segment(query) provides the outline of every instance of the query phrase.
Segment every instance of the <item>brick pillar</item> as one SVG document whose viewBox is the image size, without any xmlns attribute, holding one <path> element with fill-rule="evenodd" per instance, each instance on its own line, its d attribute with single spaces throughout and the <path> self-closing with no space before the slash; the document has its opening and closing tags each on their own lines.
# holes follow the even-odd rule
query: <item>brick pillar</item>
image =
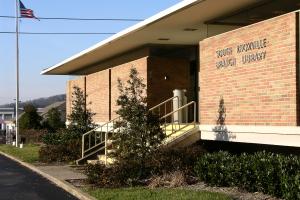
<svg viewBox="0 0 300 200">
<path fill-rule="evenodd" d="M 300 77 L 300 68 L 299 70 L 300 64 L 300 60 L 299 56 L 300 50 L 300 41 L 299 37 L 300 25 L 300 19 L 299 12 L 296 12 L 296 104 L 297 114 L 297 126 L 300 126 L 300 79 L 299 81 Z"/>
</svg>

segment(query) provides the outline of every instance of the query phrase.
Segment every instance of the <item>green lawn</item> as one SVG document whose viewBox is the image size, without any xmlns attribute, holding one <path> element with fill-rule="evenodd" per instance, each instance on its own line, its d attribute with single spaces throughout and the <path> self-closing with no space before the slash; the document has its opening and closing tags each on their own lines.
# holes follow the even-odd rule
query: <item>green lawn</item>
<svg viewBox="0 0 300 200">
<path fill-rule="evenodd" d="M 1 151 L 12 156 L 17 158 L 25 162 L 29 163 L 33 163 L 38 161 L 39 154 L 38 154 L 40 147 L 39 145 L 28 144 L 26 145 L 25 143 L 24 148 L 20 149 L 21 148 L 17 148 L 11 145 L 0 145 L 0 151 Z"/>
<path fill-rule="evenodd" d="M 157 189 L 135 188 L 113 189 L 95 189 L 90 188 L 84 190 L 96 199 L 107 200 L 149 200 L 147 199 L 156 200 L 199 200 L 229 200 L 232 199 L 224 194 L 207 192 L 202 191 L 198 191 L 179 189 Z"/>
</svg>

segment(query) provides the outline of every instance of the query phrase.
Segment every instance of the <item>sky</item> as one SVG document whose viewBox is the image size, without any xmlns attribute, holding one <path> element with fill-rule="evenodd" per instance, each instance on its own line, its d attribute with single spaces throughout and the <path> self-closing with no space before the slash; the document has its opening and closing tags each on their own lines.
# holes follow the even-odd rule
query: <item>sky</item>
<svg viewBox="0 0 300 200">
<path fill-rule="evenodd" d="M 23 101 L 65 93 L 66 81 L 71 78 L 67 76 L 50 76 L 40 75 L 41 71 L 93 45 L 110 36 L 111 35 L 20 35 L 20 100 Z M 32 9 L 37 17 L 65 17 L 88 18 L 124 18 L 145 19 L 181 1 L 179 0 L 86 0 L 22 0 L 26 7 Z M 133 25 L 138 22 L 110 21 L 86 21 L 46 20 L 22 19 L 20 22 L 20 31 L 29 32 L 118 32 L 128 27 Z M 11 103 L 15 99 L 16 81 L 16 45 L 15 34 L 0 34 L 0 104 Z M 0 16 L 15 16 L 15 0 L 0 0 Z M 0 18 L 0 32 L 9 31 L 15 31 L 15 19 Z"/>
</svg>

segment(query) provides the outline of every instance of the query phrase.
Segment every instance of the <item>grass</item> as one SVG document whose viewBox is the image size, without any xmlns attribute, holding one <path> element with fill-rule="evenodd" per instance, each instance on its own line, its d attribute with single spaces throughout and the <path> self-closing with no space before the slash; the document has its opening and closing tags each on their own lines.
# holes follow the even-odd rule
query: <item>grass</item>
<svg viewBox="0 0 300 200">
<path fill-rule="evenodd" d="M 99 189 L 92 188 L 88 188 L 84 190 L 96 199 L 107 200 L 149 200 L 147 199 L 156 200 L 166 200 L 164 199 L 173 200 L 212 200 L 210 199 L 219 200 L 230 200 L 231 198 L 224 194 L 216 193 L 201 191 L 197 191 L 182 189 L 170 189 L 162 188 L 158 189 L 136 188 L 111 189 L 107 189 L 97 188 Z"/>
<path fill-rule="evenodd" d="M 21 160 L 28 163 L 33 163 L 38 161 L 39 154 L 38 154 L 40 147 L 39 145 L 29 144 L 25 144 L 23 148 L 22 149 L 14 147 L 15 146 L 9 145 L 0 145 L 0 151 L 1 151 L 12 156 Z"/>
</svg>

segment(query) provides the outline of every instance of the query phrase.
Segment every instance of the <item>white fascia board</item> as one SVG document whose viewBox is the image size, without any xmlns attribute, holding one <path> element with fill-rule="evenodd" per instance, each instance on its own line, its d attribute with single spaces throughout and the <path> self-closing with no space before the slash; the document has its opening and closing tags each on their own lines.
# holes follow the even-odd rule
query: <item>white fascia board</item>
<svg viewBox="0 0 300 200">
<path fill-rule="evenodd" d="M 194 5 L 195 3 L 199 3 L 204 1 L 206 0 L 185 0 L 181 2 L 159 13 L 155 15 L 124 30 L 96 44 L 91 47 L 86 49 L 79 53 L 74 55 L 59 63 L 42 71 L 40 74 L 42 75 L 46 75 L 46 74 L 54 69 L 59 67 L 84 55 L 92 52 L 97 49 L 101 47 L 109 44 L 129 34 L 140 30 L 150 25 L 151 24 L 160 20 L 167 16 L 168 16 L 177 12 L 184 8 Z"/>
<path fill-rule="evenodd" d="M 201 140 L 222 141 L 231 142 L 250 143 L 255 144 L 276 145 L 281 146 L 300 147 L 300 127 L 296 126 L 264 126 L 244 125 L 246 126 L 240 125 L 226 125 L 222 126 L 214 125 L 199 125 L 199 129 L 201 133 Z"/>
</svg>

